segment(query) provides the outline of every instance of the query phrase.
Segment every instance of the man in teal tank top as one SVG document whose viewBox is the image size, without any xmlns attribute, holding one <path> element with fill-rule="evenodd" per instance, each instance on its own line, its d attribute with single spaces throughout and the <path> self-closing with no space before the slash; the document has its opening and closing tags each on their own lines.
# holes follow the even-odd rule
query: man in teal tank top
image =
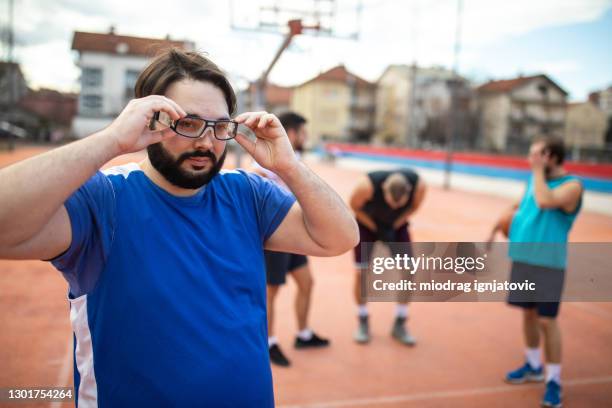
<svg viewBox="0 0 612 408">
<path fill-rule="evenodd" d="M 515 211 L 509 231 L 510 248 L 509 255 L 512 260 L 511 280 L 518 283 L 527 280 L 535 283 L 536 290 L 529 294 L 514 292 L 509 293 L 508 303 L 523 309 L 524 334 L 527 348 L 525 365 L 507 374 L 506 381 L 515 384 L 546 380 L 546 392 L 541 405 L 551 407 L 561 407 L 561 335 L 557 321 L 564 280 L 567 257 L 566 250 L 568 234 L 581 207 L 583 186 L 578 178 L 567 173 L 563 167 L 565 149 L 562 141 L 551 137 L 536 139 L 531 145 L 528 158 L 532 169 L 532 174 L 523 197 L 514 207 Z M 542 332 L 546 363 L 546 374 L 542 366 L 540 346 L 540 334 Z M 502 227 L 498 225 L 494 230 Z"/>
</svg>

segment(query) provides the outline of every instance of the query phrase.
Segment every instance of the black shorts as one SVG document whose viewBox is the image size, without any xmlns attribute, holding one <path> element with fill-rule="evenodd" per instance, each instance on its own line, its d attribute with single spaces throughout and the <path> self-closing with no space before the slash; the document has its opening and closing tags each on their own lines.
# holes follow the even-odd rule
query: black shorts
<svg viewBox="0 0 612 408">
<path fill-rule="evenodd" d="M 307 264 L 307 257 L 303 255 L 280 252 L 269 251 L 265 250 L 264 253 L 266 267 L 267 283 L 269 285 L 281 285 L 285 283 L 287 273 L 291 272 Z"/>
<path fill-rule="evenodd" d="M 535 283 L 535 290 L 530 292 L 520 291 L 509 291 L 508 304 L 526 309 L 537 309 L 538 315 L 543 317 L 554 318 L 558 316 L 562 294 L 566 270 L 527 264 L 519 262 L 512 262 L 510 282 L 520 283 L 526 280 Z"/>
<path fill-rule="evenodd" d="M 377 234 L 360 223 L 358 223 L 360 238 L 358 245 L 354 249 L 354 254 L 355 264 L 357 268 L 364 268 L 368 266 L 373 248 L 373 243 L 378 240 Z M 395 230 L 392 243 L 389 248 L 393 256 L 398 255 L 412 255 L 410 243 L 411 241 L 408 225 L 406 224 Z M 362 247 L 362 244 L 367 244 Z"/>
</svg>

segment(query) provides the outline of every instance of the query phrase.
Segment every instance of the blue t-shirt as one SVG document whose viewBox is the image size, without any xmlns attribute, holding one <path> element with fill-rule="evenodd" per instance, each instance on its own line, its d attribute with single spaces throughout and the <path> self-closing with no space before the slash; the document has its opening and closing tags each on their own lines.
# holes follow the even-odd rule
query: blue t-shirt
<svg viewBox="0 0 612 408">
<path fill-rule="evenodd" d="M 533 176 L 528 182 L 525 194 L 514 216 L 510 226 L 509 235 L 510 244 L 509 249 L 509 256 L 515 261 L 557 269 L 565 269 L 567 261 L 567 250 L 566 246 L 569 232 L 581 208 L 582 199 L 570 214 L 559 208 L 543 209 L 538 206 L 535 197 Z M 547 185 L 550 189 L 554 189 L 567 182 L 579 180 L 576 176 L 566 175 L 555 179 L 547 180 Z"/>
<path fill-rule="evenodd" d="M 68 250 L 52 261 L 70 283 L 70 316 L 75 336 L 75 386 L 78 406 L 85 407 L 145 406 L 149 407 L 226 406 L 272 407 L 274 402 L 267 341 L 266 292 L 263 251 L 264 243 L 278 227 L 295 201 L 294 197 L 261 177 L 238 170 L 222 172 L 197 194 L 189 197 L 173 196 L 155 185 L 134 163 L 97 173 L 64 203 L 71 221 L 72 241 Z"/>
</svg>

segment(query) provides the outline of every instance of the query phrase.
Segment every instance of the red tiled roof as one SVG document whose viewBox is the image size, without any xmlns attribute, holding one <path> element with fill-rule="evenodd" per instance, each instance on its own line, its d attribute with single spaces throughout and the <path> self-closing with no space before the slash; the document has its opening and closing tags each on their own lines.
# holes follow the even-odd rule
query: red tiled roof
<svg viewBox="0 0 612 408">
<path fill-rule="evenodd" d="M 274 105 L 289 105 L 290 103 L 293 91 L 293 88 L 289 87 L 284 87 L 272 84 L 268 84 L 266 88 L 266 99 L 269 104 Z"/>
<path fill-rule="evenodd" d="M 372 87 L 376 85 L 356 75 L 351 73 L 346 69 L 344 65 L 339 65 L 329 70 L 324 72 L 313 78 L 297 86 L 302 86 L 314 81 L 322 80 L 323 81 L 331 81 L 342 82 L 347 83 L 349 76 L 351 76 L 355 79 L 357 86 L 364 87 Z"/>
<path fill-rule="evenodd" d="M 525 84 L 533 79 L 537 78 L 539 76 L 531 76 L 527 77 L 520 77 L 512 79 L 506 80 L 501 80 L 491 81 L 480 86 L 478 88 L 479 91 L 492 92 L 508 92 L 516 88 Z"/>
<path fill-rule="evenodd" d="M 267 83 L 265 91 L 266 100 L 269 105 L 290 105 L 291 99 L 293 92 L 293 87 L 285 87 L 277 85 L 271 83 Z M 251 93 L 255 91 L 255 86 L 252 82 L 249 87 L 249 90 Z"/>
<path fill-rule="evenodd" d="M 535 79 L 539 78 L 543 78 L 548 81 L 556 87 L 562 92 L 567 95 L 567 92 L 563 89 L 557 84 L 544 74 L 537 75 L 513 78 L 514 79 L 490 81 L 478 87 L 477 90 L 480 92 L 509 92 L 517 88 L 522 86 Z"/>
<path fill-rule="evenodd" d="M 175 47 L 183 49 L 193 49 L 193 43 L 186 41 L 180 41 L 165 39 L 158 39 L 117 35 L 113 33 L 92 33 L 75 31 L 71 49 L 82 52 L 84 51 L 114 54 L 136 55 L 149 57 L 152 56 L 161 49 Z"/>
</svg>

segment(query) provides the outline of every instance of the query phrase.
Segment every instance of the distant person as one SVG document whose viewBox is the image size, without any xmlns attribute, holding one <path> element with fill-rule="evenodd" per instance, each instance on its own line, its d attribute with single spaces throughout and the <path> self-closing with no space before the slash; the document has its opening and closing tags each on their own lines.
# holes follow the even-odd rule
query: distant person
<svg viewBox="0 0 612 408">
<path fill-rule="evenodd" d="M 358 223 L 360 235 L 360 242 L 354 249 L 354 255 L 357 272 L 354 287 L 354 299 L 358 306 L 358 327 L 353 339 L 360 344 L 370 342 L 369 315 L 364 293 L 361 293 L 361 280 L 367 271 L 374 242 L 379 241 L 386 243 L 406 243 L 401 248 L 402 254 L 410 254 L 410 236 L 408 224 L 409 219 L 420 206 L 423 200 L 426 189 L 425 184 L 415 171 L 408 169 L 402 169 L 391 171 L 377 171 L 371 172 L 361 179 L 354 190 L 350 199 L 350 205 L 354 212 Z M 413 346 L 417 341 L 410 333 L 405 323 L 408 317 L 408 302 L 398 302 L 396 309 L 396 317 L 391 333 L 392 337 L 405 345 Z M 391 252 L 399 251 L 398 245 L 390 245 Z M 365 247 L 365 254 L 362 254 L 362 243 Z"/>
<path fill-rule="evenodd" d="M 287 273 L 292 276 L 297 286 L 297 293 L 295 301 L 295 312 L 298 325 L 298 332 L 293 346 L 297 349 L 329 346 L 329 340 L 319 337 L 308 325 L 308 317 L 310 309 L 312 292 L 314 281 L 305 255 L 271 251 L 265 250 L 265 257 L 267 280 L 267 305 L 268 327 L 268 340 L 270 360 L 274 364 L 281 366 L 290 366 L 290 361 L 282 351 L 274 334 L 276 310 L 275 305 L 275 300 L 281 286 L 285 284 Z M 298 159 L 300 158 L 304 148 L 304 144 L 307 138 L 306 119 L 302 116 L 294 112 L 286 112 L 278 116 Z M 288 188 L 279 176 L 254 162 L 254 171 L 260 175 L 271 180 L 286 190 Z"/>
<path fill-rule="evenodd" d="M 563 167 L 565 148 L 561 140 L 550 137 L 535 139 L 531 146 L 528 157 L 533 172 L 522 200 L 513 207 L 516 211 L 513 215 L 509 230 L 510 249 L 509 254 L 512 261 L 511 282 L 521 282 L 528 280 L 535 283 L 536 291 L 528 300 L 522 293 L 514 292 L 509 293 L 509 304 L 523 309 L 523 331 L 526 344 L 526 361 L 524 365 L 506 375 L 506 381 L 513 384 L 546 380 L 546 390 L 541 405 L 548 407 L 560 407 L 562 403 L 561 386 L 561 334 L 557 320 L 565 275 L 566 261 L 566 245 L 569 232 L 581 208 L 583 188 L 579 179 L 567 173 Z M 540 332 L 542 333 L 546 364 L 546 372 L 544 376 L 540 348 Z M 491 241 L 496 231 L 501 231 L 506 223 L 503 218 L 492 230 Z"/>
</svg>

